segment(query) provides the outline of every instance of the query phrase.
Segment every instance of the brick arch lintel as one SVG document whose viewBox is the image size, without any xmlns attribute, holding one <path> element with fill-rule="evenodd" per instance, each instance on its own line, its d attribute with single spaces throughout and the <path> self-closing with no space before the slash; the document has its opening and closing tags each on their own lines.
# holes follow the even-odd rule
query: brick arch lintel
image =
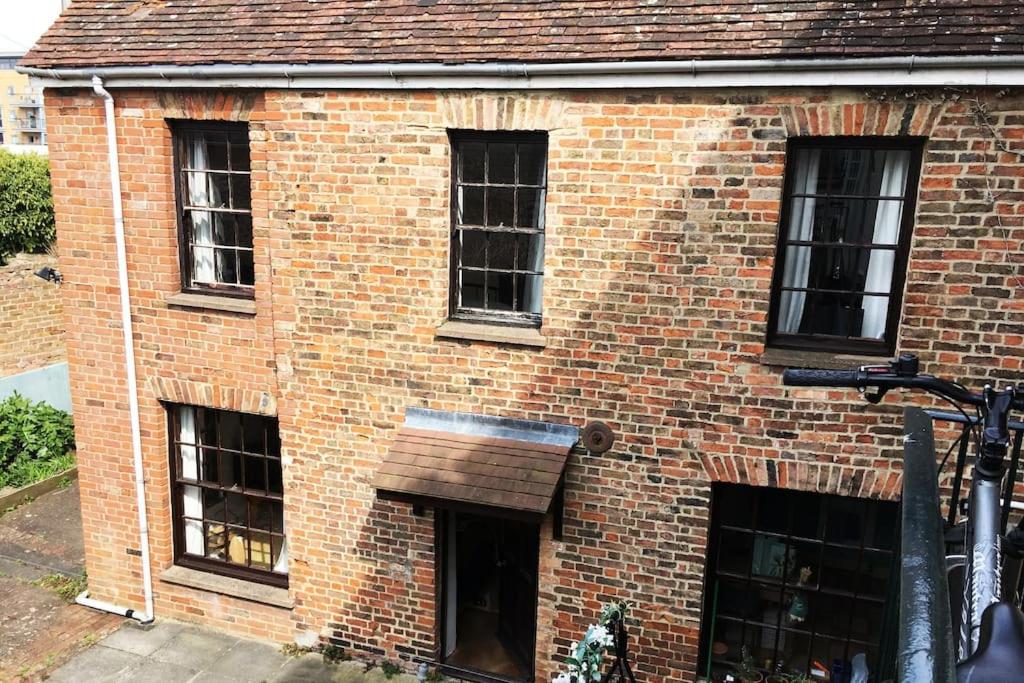
<svg viewBox="0 0 1024 683">
<path fill-rule="evenodd" d="M 442 99 L 441 107 L 445 127 L 451 129 L 491 131 L 550 131 L 563 126 L 565 101 L 532 93 L 528 94 L 464 93 L 447 93 Z"/>
<path fill-rule="evenodd" d="M 902 480 L 902 471 L 898 469 L 883 469 L 817 462 L 809 462 L 771 458 L 727 455 L 701 455 L 701 462 L 711 482 L 734 483 L 864 498 L 898 501 L 900 497 Z"/>
<path fill-rule="evenodd" d="M 862 100 L 857 102 L 795 104 L 782 110 L 787 136 L 930 136 L 944 104 L 917 100 L 889 101 Z"/>
<path fill-rule="evenodd" d="M 255 110 L 262 110 L 262 94 L 250 91 L 217 90 L 219 91 L 158 91 L 157 95 L 162 117 L 170 119 L 237 121 L 249 121 Z"/>
<path fill-rule="evenodd" d="M 219 386 L 212 384 L 179 379 L 155 378 L 148 380 L 149 387 L 157 399 L 164 402 L 187 405 L 191 405 L 223 410 L 269 416 L 277 416 L 277 399 L 268 392 Z"/>
</svg>

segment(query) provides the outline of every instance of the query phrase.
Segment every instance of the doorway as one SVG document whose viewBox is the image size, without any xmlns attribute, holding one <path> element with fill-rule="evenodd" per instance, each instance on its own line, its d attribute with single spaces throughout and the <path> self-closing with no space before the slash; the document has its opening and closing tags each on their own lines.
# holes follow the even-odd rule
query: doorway
<svg viewBox="0 0 1024 683">
<path fill-rule="evenodd" d="M 439 511 L 437 548 L 441 566 L 440 594 L 442 660 L 445 664 L 510 680 L 527 681 L 533 679 L 539 545 L 539 525 L 531 523 L 452 511 Z"/>
</svg>

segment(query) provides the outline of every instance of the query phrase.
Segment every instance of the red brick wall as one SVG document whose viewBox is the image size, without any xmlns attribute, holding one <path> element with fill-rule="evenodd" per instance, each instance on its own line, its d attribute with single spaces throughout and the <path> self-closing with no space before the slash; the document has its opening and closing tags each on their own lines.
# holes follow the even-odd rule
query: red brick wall
<svg viewBox="0 0 1024 683">
<path fill-rule="evenodd" d="M 34 276 L 36 271 L 46 266 L 57 266 L 57 257 L 46 255 L 19 255 L 9 258 L 6 265 L 0 265 L 0 368 L 0 378 L 46 367 L 66 360 L 60 291 L 56 285 Z"/>
<path fill-rule="evenodd" d="M 1019 287 L 1024 165 L 1013 155 L 999 152 L 966 101 L 943 101 L 938 94 L 880 101 L 856 91 L 777 92 L 509 94 L 268 92 L 260 96 L 118 94 L 118 113 L 154 559 L 157 572 L 171 563 L 165 415 L 158 402 L 163 380 L 177 380 L 218 406 L 233 392 L 264 392 L 275 398 L 283 443 L 293 611 L 277 610 L 157 582 L 158 612 L 282 640 L 305 628 L 376 657 L 429 656 L 435 646 L 433 518 L 376 499 L 368 481 L 408 405 L 566 422 L 608 421 L 620 437 L 604 456 L 573 456 L 568 470 L 564 540 L 543 531 L 537 675 L 546 680 L 605 600 L 633 600 L 638 676 L 645 681 L 691 680 L 696 662 L 710 484 L 735 481 L 882 498 L 898 497 L 899 399 L 871 408 L 847 393 L 781 388 L 781 369 L 762 358 L 787 136 L 800 134 L 912 134 L 928 136 L 899 347 L 919 352 L 930 370 L 967 379 L 1020 373 L 1024 288 Z M 126 552 L 137 547 L 132 500 L 101 108 L 85 93 L 49 93 L 47 98 L 68 321 L 91 588 L 98 597 L 138 603 L 138 562 Z M 450 163 L 447 128 L 547 130 L 550 135 L 543 349 L 439 339 L 434 334 L 447 313 Z M 257 284 L 255 316 L 169 309 L 163 298 L 179 287 L 167 117 L 245 118 L 251 122 Z M 1024 98 L 986 95 L 996 129 L 1018 150 L 1024 137 Z M 987 174 L 995 178 L 996 214 L 978 190 Z"/>
</svg>

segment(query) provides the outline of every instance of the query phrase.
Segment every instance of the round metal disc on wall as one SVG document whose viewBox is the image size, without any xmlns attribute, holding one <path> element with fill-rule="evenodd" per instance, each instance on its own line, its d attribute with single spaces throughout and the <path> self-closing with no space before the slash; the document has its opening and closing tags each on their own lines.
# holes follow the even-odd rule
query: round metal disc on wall
<svg viewBox="0 0 1024 683">
<path fill-rule="evenodd" d="M 615 436 L 610 427 L 606 424 L 602 422 L 591 422 L 584 427 L 581 433 L 581 440 L 585 448 L 589 451 L 595 453 L 603 453 L 609 450 L 612 446 L 615 440 Z"/>
</svg>

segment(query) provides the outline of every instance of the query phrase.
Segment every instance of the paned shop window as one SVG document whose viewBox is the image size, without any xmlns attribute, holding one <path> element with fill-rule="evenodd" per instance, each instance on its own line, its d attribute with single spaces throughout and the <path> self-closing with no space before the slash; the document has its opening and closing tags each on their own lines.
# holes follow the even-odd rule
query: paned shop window
<svg viewBox="0 0 1024 683">
<path fill-rule="evenodd" d="M 547 134 L 452 132 L 453 168 L 453 216 L 450 303 L 452 317 L 467 320 L 488 321 L 526 326 L 540 326 L 544 260 Z"/>
<path fill-rule="evenodd" d="M 922 147 L 920 140 L 903 138 L 800 138 L 789 141 L 785 196 L 782 214 L 769 324 L 769 346 L 785 348 L 805 348 L 841 352 L 889 354 L 894 350 L 910 242 Z"/>
<path fill-rule="evenodd" d="M 288 557 L 283 512 L 282 472 L 277 421 L 273 418 L 191 406 L 171 406 L 170 411 L 170 430 L 175 556 L 177 564 L 277 585 L 287 585 Z"/>
<path fill-rule="evenodd" d="M 848 680 L 853 667 L 867 666 L 870 682 L 894 679 L 899 597 L 898 508 L 896 503 L 787 490 L 718 483 L 713 487 L 711 532 L 705 580 L 700 672 L 710 667 L 714 675 L 733 671 L 745 648 L 759 668 L 766 672 L 804 673 L 815 680 Z"/>
<path fill-rule="evenodd" d="M 245 124 L 221 122 L 179 122 L 174 124 L 176 180 L 182 281 L 183 291 L 220 294 L 252 298 L 254 275 L 248 130 Z"/>
</svg>

